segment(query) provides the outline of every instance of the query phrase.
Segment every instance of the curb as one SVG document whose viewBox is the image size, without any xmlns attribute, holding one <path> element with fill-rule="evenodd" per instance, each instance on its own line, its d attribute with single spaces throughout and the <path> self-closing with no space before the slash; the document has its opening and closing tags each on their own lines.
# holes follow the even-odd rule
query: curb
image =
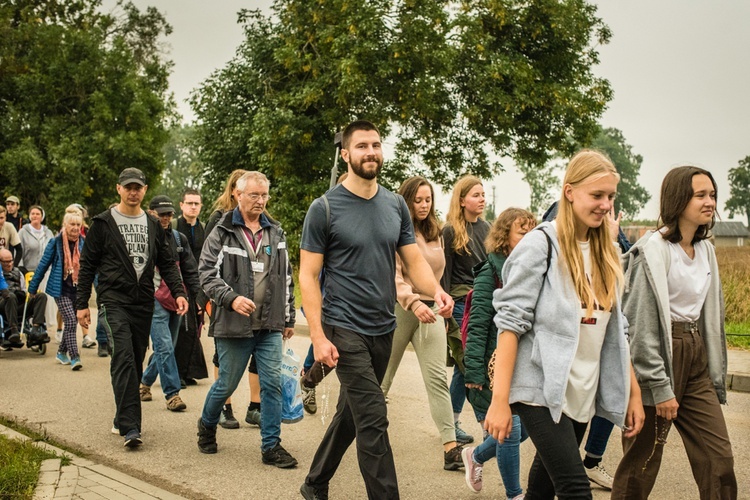
<svg viewBox="0 0 750 500">
<path fill-rule="evenodd" d="M 727 378 L 727 386 L 729 390 L 740 392 L 750 392 L 750 374 L 740 373 L 728 373 Z"/>
</svg>

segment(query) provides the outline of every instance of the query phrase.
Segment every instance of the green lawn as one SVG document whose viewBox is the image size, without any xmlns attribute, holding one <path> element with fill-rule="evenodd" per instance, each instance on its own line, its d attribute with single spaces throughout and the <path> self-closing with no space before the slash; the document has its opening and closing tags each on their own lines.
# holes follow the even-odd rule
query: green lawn
<svg viewBox="0 0 750 500">
<path fill-rule="evenodd" d="M 56 458 L 56 455 L 35 446 L 29 441 L 20 441 L 0 435 L 0 499 L 31 499 L 37 482 L 41 462 L 46 459 Z"/>
<path fill-rule="evenodd" d="M 727 336 L 727 342 L 729 346 L 750 350 L 750 322 L 746 322 L 742 323 L 726 323 L 725 328 Z"/>
</svg>

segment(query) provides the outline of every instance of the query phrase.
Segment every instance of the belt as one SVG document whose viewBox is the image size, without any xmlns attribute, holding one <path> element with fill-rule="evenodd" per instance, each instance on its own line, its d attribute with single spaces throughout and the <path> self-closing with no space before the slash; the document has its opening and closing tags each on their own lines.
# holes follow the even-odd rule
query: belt
<svg viewBox="0 0 750 500">
<path fill-rule="evenodd" d="M 688 322 L 672 321 L 672 332 L 673 336 L 678 335 L 685 333 L 693 333 L 693 334 L 698 332 L 698 322 Z"/>
</svg>

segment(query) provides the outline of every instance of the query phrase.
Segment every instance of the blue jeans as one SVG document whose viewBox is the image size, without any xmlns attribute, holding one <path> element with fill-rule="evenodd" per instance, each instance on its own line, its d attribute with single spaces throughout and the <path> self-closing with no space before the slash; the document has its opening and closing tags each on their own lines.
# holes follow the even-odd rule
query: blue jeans
<svg viewBox="0 0 750 500">
<path fill-rule="evenodd" d="M 587 455 L 596 458 L 601 458 L 606 450 L 609 438 L 614 426 L 614 424 L 608 420 L 598 416 L 594 416 L 590 423 L 589 432 L 585 448 Z"/>
<path fill-rule="evenodd" d="M 219 376 L 207 393 L 201 418 L 206 427 L 214 427 L 218 424 L 221 412 L 227 398 L 232 395 L 244 374 L 252 354 L 256 360 L 260 382 L 261 408 L 261 451 L 267 451 L 276 446 L 280 441 L 282 401 L 281 380 L 282 336 L 281 331 L 260 330 L 254 332 L 254 336 L 249 338 L 215 338 L 219 362 Z"/>
<path fill-rule="evenodd" d="M 311 369 L 313 365 L 315 360 L 314 357 L 314 352 L 312 344 L 311 344 L 309 348 L 308 352 L 303 364 L 303 369 L 306 373 L 307 372 Z"/>
<path fill-rule="evenodd" d="M 450 385 L 450 393 L 452 406 L 454 414 L 461 413 L 466 399 L 466 391 L 464 375 L 459 369 L 457 365 L 454 365 L 454 370 Z M 464 298 L 454 303 L 453 316 L 460 328 L 463 318 L 465 303 Z"/>
<path fill-rule="evenodd" d="M 181 387 L 179 373 L 174 352 L 182 317 L 176 313 L 164 309 L 159 302 L 155 300 L 150 332 L 154 353 L 141 379 L 141 383 L 150 387 L 155 382 L 157 375 L 160 377 L 163 395 L 168 399 L 179 393 Z"/>
<path fill-rule="evenodd" d="M 495 456 L 505 489 L 507 498 L 512 498 L 524 493 L 520 483 L 520 443 L 525 440 L 527 436 L 517 415 L 512 415 L 513 423 L 510 437 L 504 440 L 503 444 L 499 444 L 490 433 L 481 444 L 474 449 L 473 460 L 481 465 Z"/>
</svg>

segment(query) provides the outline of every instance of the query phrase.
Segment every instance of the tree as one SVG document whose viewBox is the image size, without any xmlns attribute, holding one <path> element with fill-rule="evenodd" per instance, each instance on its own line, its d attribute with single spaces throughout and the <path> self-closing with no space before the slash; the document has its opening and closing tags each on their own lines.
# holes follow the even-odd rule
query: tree
<svg viewBox="0 0 750 500">
<path fill-rule="evenodd" d="M 99 212 L 117 197 L 114 187 L 119 171 L 126 167 L 139 167 L 150 180 L 156 181 L 163 167 L 162 148 L 168 137 L 167 123 L 174 113 L 174 103 L 168 91 L 168 75 L 171 63 L 165 62 L 159 49 L 159 39 L 172 31 L 163 16 L 152 7 L 141 13 L 133 4 L 119 2 L 114 14 L 99 13 L 100 0 L 33 1 L 17 0 L 0 5 L 0 185 L 5 193 L 19 195 L 25 208 L 36 202 L 44 207 L 53 223 L 59 222 L 65 206 L 76 201 L 86 205 L 91 213 Z"/>
<path fill-rule="evenodd" d="M 744 159 L 740 160 L 738 166 L 729 170 L 728 177 L 730 188 L 730 195 L 726 203 L 726 208 L 729 212 L 730 218 L 734 217 L 735 213 L 742 213 L 746 216 L 748 225 L 750 225 L 750 156 L 746 156 Z"/>
<path fill-rule="evenodd" d="M 408 175 L 422 174 L 445 186 L 468 172 L 487 179 L 502 171 L 502 164 L 492 159 L 507 156 L 520 163 L 541 167 L 554 154 L 570 155 L 576 142 L 589 141 L 596 129 L 596 121 L 612 94 L 608 82 L 593 75 L 589 68 L 599 60 L 595 44 L 608 42 L 610 31 L 595 14 L 596 8 L 582 0 L 460 0 L 315 0 L 275 0 L 270 17 L 247 9 L 238 16 L 246 35 L 233 60 L 206 80 L 190 99 L 198 120 L 196 135 L 209 186 L 219 186 L 233 168 L 261 169 L 271 180 L 274 204 L 268 208 L 283 221 L 294 256 L 303 218 L 309 203 L 327 188 L 335 132 L 354 118 L 366 118 L 377 124 L 394 153 L 381 180 L 393 186 Z"/>
<path fill-rule="evenodd" d="M 203 167 L 198 157 L 193 138 L 194 134 L 194 126 L 177 125 L 170 130 L 170 137 L 163 149 L 165 166 L 156 190 L 152 194 L 161 194 L 169 196 L 176 205 L 181 199 L 185 188 L 191 188 L 201 191 L 203 187 Z"/>
<path fill-rule="evenodd" d="M 643 206 L 650 200 L 651 196 L 644 187 L 638 183 L 638 177 L 643 159 L 642 156 L 634 153 L 631 146 L 627 143 L 621 131 L 615 128 L 601 128 L 590 147 L 600 150 L 607 154 L 615 166 L 621 177 L 617 190 L 616 208 L 624 213 L 625 220 L 637 217 Z"/>
</svg>

